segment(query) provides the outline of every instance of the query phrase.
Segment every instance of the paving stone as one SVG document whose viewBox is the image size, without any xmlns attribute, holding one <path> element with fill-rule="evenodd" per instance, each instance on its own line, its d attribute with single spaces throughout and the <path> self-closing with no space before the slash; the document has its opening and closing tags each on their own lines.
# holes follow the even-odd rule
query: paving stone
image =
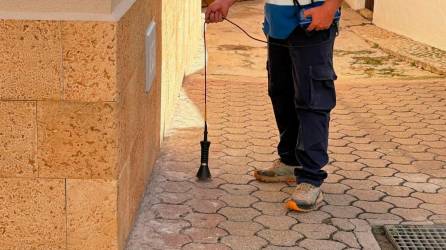
<svg viewBox="0 0 446 250">
<path fill-rule="evenodd" d="M 281 215 L 286 215 L 288 211 L 285 207 L 283 203 L 260 202 L 259 202 L 256 202 L 251 206 L 255 208 L 263 214 L 268 215 L 276 215 L 274 216 Z"/>
<path fill-rule="evenodd" d="M 283 192 L 278 191 L 280 192 L 261 191 L 257 191 L 251 194 L 263 201 L 268 202 L 282 202 L 290 197 L 289 196 L 289 195 Z"/>
<path fill-rule="evenodd" d="M 348 194 L 355 196 L 357 199 L 365 201 L 377 201 L 381 199 L 385 194 L 379 191 L 373 190 L 368 190 L 354 189 L 350 189 L 352 190 L 348 190 L 347 193 Z"/>
<path fill-rule="evenodd" d="M 227 174 L 222 174 L 219 178 L 223 179 L 224 180 L 228 183 L 233 184 L 248 184 L 251 180 L 252 182 L 253 177 L 249 175 Z"/>
<path fill-rule="evenodd" d="M 356 228 L 355 227 L 348 219 L 335 218 L 332 218 L 331 221 L 332 224 L 338 228 L 344 231 L 352 231 Z"/>
<path fill-rule="evenodd" d="M 367 232 L 371 230 L 371 227 L 369 223 L 365 220 L 354 218 L 349 220 L 354 226 L 355 227 L 354 231 L 357 232 Z"/>
<path fill-rule="evenodd" d="M 254 221 L 259 223 L 263 225 L 266 229 L 281 230 L 287 230 L 291 228 L 291 226 L 297 223 L 296 219 L 293 218 L 289 216 L 276 216 L 266 215 L 262 215 L 260 216 L 255 218 Z"/>
<path fill-rule="evenodd" d="M 192 213 L 192 209 L 188 206 L 184 205 L 179 205 L 161 204 L 157 204 L 152 207 L 157 218 L 166 219 L 178 219 L 183 218 L 188 215 Z"/>
<path fill-rule="evenodd" d="M 296 246 L 289 247 L 273 246 L 269 246 L 263 249 L 266 250 L 304 250 L 306 249 Z"/>
<path fill-rule="evenodd" d="M 331 163 L 335 166 L 341 169 L 352 171 L 359 171 L 364 168 L 367 167 L 366 165 L 358 162 L 345 162 L 338 161 Z"/>
<path fill-rule="evenodd" d="M 246 185 L 228 184 L 223 184 L 220 188 L 224 190 L 230 194 L 237 195 L 248 195 L 257 190 L 257 188 L 253 186 L 245 184 Z"/>
<path fill-rule="evenodd" d="M 354 201 L 358 200 L 356 198 L 350 195 L 346 194 L 325 194 L 324 197 L 324 201 L 331 205 L 351 205 Z"/>
<path fill-rule="evenodd" d="M 184 218 L 184 219 L 188 221 L 192 224 L 193 227 L 202 228 L 213 228 L 217 227 L 217 225 L 226 220 L 222 215 L 216 214 L 208 214 L 196 213 L 192 213 L 188 215 Z"/>
<path fill-rule="evenodd" d="M 258 188 L 259 191 L 270 191 L 272 192 L 277 191 L 281 191 L 281 189 L 288 186 L 287 184 L 283 183 L 266 183 L 255 181 L 253 182 L 251 182 L 250 185 L 252 185 Z"/>
<path fill-rule="evenodd" d="M 403 179 L 409 182 L 422 183 L 428 182 L 427 181 L 429 177 L 428 175 L 419 173 L 396 173 L 395 176 Z"/>
<path fill-rule="evenodd" d="M 425 204 L 421 204 L 420 208 L 422 208 L 430 211 L 436 214 L 442 215 L 446 215 L 446 207 L 443 203 L 443 205 L 439 204 L 435 204 L 423 203 Z"/>
<path fill-rule="evenodd" d="M 446 199 L 446 193 L 438 193 L 436 194 L 426 193 L 414 192 L 416 193 L 412 193 L 411 196 L 419 199 L 422 200 L 427 203 L 438 204 L 444 204 L 444 202 Z"/>
<path fill-rule="evenodd" d="M 363 249 L 374 250 L 381 250 L 381 248 L 371 232 L 356 232 L 355 234 L 358 241 L 362 247 Z"/>
<path fill-rule="evenodd" d="M 341 181 L 341 183 L 351 187 L 351 188 L 355 189 L 359 189 L 368 190 L 373 189 L 373 187 L 378 186 L 378 183 L 374 182 L 376 181 L 366 180 L 355 180 L 348 179 Z"/>
<path fill-rule="evenodd" d="M 350 232 L 346 232 L 338 231 L 340 232 L 336 232 L 333 236 L 333 240 L 335 240 L 343 243 L 350 247 L 356 248 L 360 248 L 360 246 L 358 242 L 354 233 Z"/>
<path fill-rule="evenodd" d="M 360 217 L 358 218 L 366 220 L 371 226 L 375 226 L 390 225 L 399 224 L 403 222 L 402 218 L 396 215 L 387 213 L 385 214 L 368 213 L 364 213 L 358 216 Z"/>
<path fill-rule="evenodd" d="M 359 159 L 358 162 L 362 163 L 369 167 L 379 167 L 383 168 L 388 166 L 391 162 L 387 160 L 379 159 Z"/>
<path fill-rule="evenodd" d="M 296 231 L 303 235 L 307 238 L 314 239 L 329 239 L 331 236 L 337 229 L 333 226 L 325 224 L 314 224 L 300 223 L 293 226 L 292 230 Z"/>
<path fill-rule="evenodd" d="M 194 188 L 188 193 L 191 193 L 195 199 L 209 200 L 213 200 L 217 199 L 221 196 L 225 194 L 225 193 L 223 190 L 219 189 L 201 188 Z"/>
<path fill-rule="evenodd" d="M 321 185 L 321 189 L 324 193 L 335 194 L 342 194 L 346 192 L 348 190 L 352 188 L 348 186 L 340 183 L 323 183 L 322 187 Z"/>
<path fill-rule="evenodd" d="M 334 217 L 341 218 L 354 218 L 359 214 L 363 212 L 362 210 L 356 207 L 352 206 L 342 206 L 326 205 L 321 208 L 321 210 L 326 212 L 330 214 Z"/>
<path fill-rule="evenodd" d="M 190 226 L 190 223 L 184 220 L 175 220 L 157 219 L 153 219 L 148 221 L 148 223 L 145 223 L 146 228 L 150 228 L 154 231 L 161 234 L 166 233 L 178 234 L 185 228 Z"/>
<path fill-rule="evenodd" d="M 385 167 L 388 167 L 393 164 L 410 164 L 413 160 L 413 158 L 412 157 L 408 157 L 396 149 L 393 148 L 389 149 L 384 148 L 380 148 L 379 151 L 385 154 L 386 155 L 381 158 L 383 159 L 391 162 L 391 164 Z"/>
<path fill-rule="evenodd" d="M 305 239 L 299 243 L 299 246 L 307 249 L 318 250 L 332 250 L 343 249 L 347 246 L 344 244 L 339 242 L 327 240 L 321 240 Z"/>
<path fill-rule="evenodd" d="M 180 193 L 185 193 L 189 191 L 193 188 L 193 184 L 188 182 L 179 182 L 167 181 L 165 182 L 164 182 L 160 185 L 165 192 Z"/>
<path fill-rule="evenodd" d="M 362 158 L 363 159 L 376 159 L 381 157 L 385 154 L 375 151 L 366 151 L 357 150 L 352 152 L 352 154 L 354 154 Z"/>
<path fill-rule="evenodd" d="M 195 243 L 191 243 L 182 247 L 183 250 L 230 250 L 232 249 L 223 244 L 209 244 Z"/>
<path fill-rule="evenodd" d="M 399 216 L 408 221 L 424 221 L 433 213 L 425 209 L 419 209 L 421 208 L 416 209 L 396 208 L 395 208 L 390 211 L 390 212 L 394 214 Z"/>
<path fill-rule="evenodd" d="M 261 213 L 252 208 L 243 208 L 227 207 L 223 207 L 218 213 L 222 214 L 223 215 L 231 221 L 249 221 L 260 214 Z"/>
<path fill-rule="evenodd" d="M 232 235 L 239 236 L 252 236 L 256 234 L 256 233 L 264 228 L 261 224 L 254 222 L 248 221 L 250 222 L 241 222 L 225 221 L 221 223 L 220 222 L 219 227 L 226 230 L 227 231 Z"/>
<path fill-rule="evenodd" d="M 413 162 L 413 164 L 420 169 L 441 169 L 445 164 L 444 162 L 440 161 L 417 161 Z"/>
<path fill-rule="evenodd" d="M 161 173 L 167 180 L 172 181 L 186 181 L 190 179 L 191 177 L 191 175 L 187 173 L 175 171 L 164 171 Z"/>
<path fill-rule="evenodd" d="M 396 177 L 387 177 L 375 176 L 371 176 L 369 179 L 374 181 L 380 184 L 381 185 L 393 185 L 397 186 L 404 182 L 404 180 L 400 178 Z"/>
<path fill-rule="evenodd" d="M 225 206 L 226 205 L 222 202 L 217 200 L 207 200 L 191 199 L 193 200 L 189 200 L 186 204 L 190 206 L 194 212 L 207 213 L 215 213 L 221 208 Z"/>
<path fill-rule="evenodd" d="M 436 193 L 439 188 L 440 190 L 440 187 L 434 184 L 430 183 L 421 183 L 407 182 L 403 184 L 403 185 L 411 188 L 419 192 L 432 193 Z"/>
<path fill-rule="evenodd" d="M 186 193 L 172 193 L 162 192 L 164 193 L 157 194 L 157 196 L 160 200 L 162 202 L 168 204 L 175 204 L 177 205 L 185 203 L 188 200 L 192 199 L 192 194 Z"/>
<path fill-rule="evenodd" d="M 359 156 L 348 154 L 334 154 L 334 153 L 329 156 L 336 161 L 349 162 L 353 162 L 359 159 Z"/>
<path fill-rule="evenodd" d="M 383 200 L 392 204 L 397 207 L 404 208 L 417 208 L 422 202 L 421 200 L 411 197 L 401 197 L 385 196 Z"/>
<path fill-rule="evenodd" d="M 345 177 L 341 175 L 335 174 L 330 173 L 327 169 L 324 168 L 325 171 L 328 171 L 326 172 L 330 174 L 328 175 L 327 179 L 325 179 L 324 183 L 338 183 L 343 179 L 345 179 Z"/>
<path fill-rule="evenodd" d="M 237 141 L 225 140 L 227 141 L 223 141 L 222 144 L 223 145 L 227 146 L 228 148 L 239 149 L 244 149 L 252 145 L 249 142 L 245 141 Z"/>
<path fill-rule="evenodd" d="M 224 244 L 225 244 L 233 249 L 254 250 L 260 249 L 265 246 L 268 245 L 268 242 L 261 238 L 257 236 L 231 236 L 233 235 L 225 237 L 220 241 Z"/>
<path fill-rule="evenodd" d="M 397 196 L 404 197 L 409 195 L 414 192 L 416 192 L 412 189 L 407 187 L 401 186 L 379 186 L 374 189 L 377 190 L 378 190 L 383 192 L 389 195 L 393 196 Z"/>
<path fill-rule="evenodd" d="M 446 224 L 446 215 L 433 215 L 429 217 L 429 221 L 430 220 L 437 224 Z"/>
<path fill-rule="evenodd" d="M 220 240 L 218 239 L 228 234 L 223 230 L 218 228 L 189 228 L 184 231 L 184 234 L 188 235 L 192 240 L 193 242 L 202 243 L 216 243 Z"/>
<path fill-rule="evenodd" d="M 393 205 L 389 203 L 381 201 L 357 201 L 353 203 L 353 206 L 355 206 L 362 209 L 367 212 L 372 213 L 385 213 L 389 211 L 389 209 L 393 208 Z"/>
<path fill-rule="evenodd" d="M 271 146 L 249 146 L 245 149 L 252 151 L 250 152 L 264 153 L 271 154 L 275 152 L 276 150 L 276 148 Z"/>
<path fill-rule="evenodd" d="M 236 195 L 226 194 L 228 195 L 224 195 L 221 197 L 219 199 L 231 207 L 249 207 L 254 203 L 258 201 L 259 201 L 259 199 L 250 195 Z"/>
<path fill-rule="evenodd" d="M 416 166 L 409 164 L 392 164 L 387 167 L 389 167 L 395 169 L 400 172 L 405 173 L 418 173 L 419 171 L 419 170 Z"/>
<path fill-rule="evenodd" d="M 391 176 L 397 172 L 398 171 L 394 169 L 389 167 L 383 168 L 377 168 L 365 167 L 367 168 L 363 168 L 362 171 L 365 171 L 370 173 L 374 175 L 375 176 Z"/>
<path fill-rule="evenodd" d="M 331 216 L 329 213 L 318 210 L 313 210 L 315 211 L 310 211 L 305 213 L 301 213 L 289 212 L 288 215 L 296 219 L 301 223 L 306 223 L 310 224 L 315 223 L 325 223 Z"/>
<path fill-rule="evenodd" d="M 263 238 L 272 244 L 278 246 L 295 246 L 297 241 L 303 238 L 303 237 L 300 233 L 292 231 L 286 230 L 288 231 L 281 231 L 266 229 L 268 230 L 263 230 L 257 233 L 258 236 Z"/>
<path fill-rule="evenodd" d="M 247 156 L 252 152 L 246 149 L 238 149 L 226 148 L 221 151 L 224 153 L 228 156 L 246 157 Z"/>
<path fill-rule="evenodd" d="M 365 179 L 370 176 L 371 176 L 371 173 L 364 171 L 358 171 L 344 170 L 340 170 L 336 172 L 336 174 L 341 175 L 348 179 L 364 180 Z"/>
</svg>

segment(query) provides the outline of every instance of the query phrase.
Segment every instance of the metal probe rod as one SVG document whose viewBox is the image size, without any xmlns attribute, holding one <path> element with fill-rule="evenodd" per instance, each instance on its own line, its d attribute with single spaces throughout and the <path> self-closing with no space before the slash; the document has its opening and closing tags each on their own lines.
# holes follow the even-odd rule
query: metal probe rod
<svg viewBox="0 0 446 250">
<path fill-rule="evenodd" d="M 203 29 L 204 51 L 204 89 L 205 87 L 204 94 L 204 126 L 203 141 L 200 142 L 201 148 L 201 162 L 200 167 L 196 175 L 199 181 L 206 181 L 211 178 L 211 174 L 209 168 L 209 154 L 210 144 L 211 144 L 208 140 L 207 112 L 207 53 L 206 30 L 206 22 L 204 22 Z"/>
</svg>

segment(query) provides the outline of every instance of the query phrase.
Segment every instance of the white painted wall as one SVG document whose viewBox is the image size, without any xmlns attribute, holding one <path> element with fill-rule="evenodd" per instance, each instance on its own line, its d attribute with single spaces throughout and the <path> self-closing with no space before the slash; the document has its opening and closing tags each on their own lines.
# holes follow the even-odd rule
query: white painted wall
<svg viewBox="0 0 446 250">
<path fill-rule="evenodd" d="M 111 13 L 111 0 L 0 0 L 0 10 L 3 11 L 28 12 L 34 11 L 51 12 L 79 12 L 102 13 Z"/>
<path fill-rule="evenodd" d="M 373 21 L 375 25 L 391 31 L 408 37 L 421 42 L 446 51 L 446 0 L 375 0 L 375 5 Z"/>
<path fill-rule="evenodd" d="M 365 0 L 346 0 L 346 2 L 352 9 L 357 10 L 365 8 Z"/>
<path fill-rule="evenodd" d="M 117 21 L 130 7 L 136 0 L 0 0 L 0 19 L 14 19 L 37 20 L 80 20 L 103 21 Z"/>
</svg>

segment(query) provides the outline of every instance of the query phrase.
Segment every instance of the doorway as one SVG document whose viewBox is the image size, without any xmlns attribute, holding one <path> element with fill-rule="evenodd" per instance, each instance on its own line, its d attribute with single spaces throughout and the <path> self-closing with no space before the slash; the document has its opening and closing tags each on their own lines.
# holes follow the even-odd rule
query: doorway
<svg viewBox="0 0 446 250">
<path fill-rule="evenodd" d="M 366 0 L 365 6 L 367 10 L 368 9 L 372 11 L 374 10 L 374 0 Z"/>
</svg>

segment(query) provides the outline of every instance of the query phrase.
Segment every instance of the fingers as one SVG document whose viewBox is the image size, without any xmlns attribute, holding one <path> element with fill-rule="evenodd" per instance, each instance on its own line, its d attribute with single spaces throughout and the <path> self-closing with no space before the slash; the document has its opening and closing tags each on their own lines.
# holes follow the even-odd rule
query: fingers
<svg viewBox="0 0 446 250">
<path fill-rule="evenodd" d="M 317 31 L 317 25 L 314 21 L 308 26 L 307 31 L 311 31 L 310 32 L 316 29 Z"/>
<path fill-rule="evenodd" d="M 223 17 L 221 12 L 217 12 L 215 16 L 217 22 L 222 22 L 223 21 Z"/>
<path fill-rule="evenodd" d="M 305 10 L 304 13 L 304 18 L 312 17 L 313 15 L 313 9 L 307 9 L 309 10 Z"/>
</svg>

